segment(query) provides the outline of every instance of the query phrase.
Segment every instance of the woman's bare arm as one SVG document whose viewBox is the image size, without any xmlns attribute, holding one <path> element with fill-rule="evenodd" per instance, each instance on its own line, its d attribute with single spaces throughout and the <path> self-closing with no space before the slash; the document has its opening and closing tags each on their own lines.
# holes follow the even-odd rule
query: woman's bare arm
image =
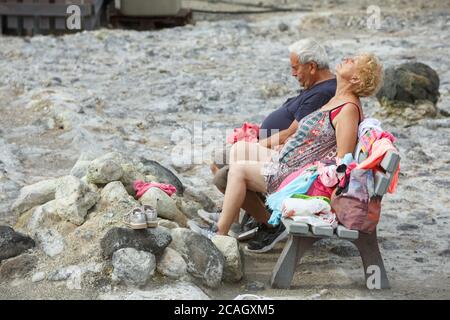
<svg viewBox="0 0 450 320">
<path fill-rule="evenodd" d="M 359 114 L 357 107 L 354 105 L 350 104 L 343 107 L 341 111 L 336 117 L 333 122 L 336 129 L 337 151 L 337 157 L 342 158 L 348 153 L 353 154 L 357 143 L 358 138 Z"/>
</svg>

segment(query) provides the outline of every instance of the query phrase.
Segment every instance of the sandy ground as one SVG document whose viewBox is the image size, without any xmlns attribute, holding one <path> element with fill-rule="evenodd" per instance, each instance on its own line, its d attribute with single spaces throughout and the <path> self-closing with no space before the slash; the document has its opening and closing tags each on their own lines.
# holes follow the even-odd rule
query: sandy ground
<svg viewBox="0 0 450 320">
<path fill-rule="evenodd" d="M 247 121 L 259 122 L 298 89 L 294 79 L 290 78 L 286 46 L 298 39 L 313 35 L 326 45 L 333 65 L 346 55 L 361 51 L 374 51 L 388 67 L 407 61 L 422 61 L 438 71 L 441 80 L 439 108 L 450 113 L 450 3 L 446 1 L 382 1 L 378 3 L 382 15 L 380 30 L 367 29 L 367 8 L 371 1 L 338 1 L 302 1 L 302 6 L 313 11 L 248 15 L 222 15 L 198 14 L 195 26 L 152 32 L 101 30 L 59 37 L 0 37 L 0 184 L 0 222 L 14 225 L 17 218 L 10 214 L 9 207 L 21 186 L 47 178 L 68 174 L 81 152 L 101 153 L 113 149 L 156 160 L 176 171 L 185 183 L 193 185 L 206 192 L 219 204 L 223 196 L 210 185 L 209 169 L 205 164 L 179 165 L 171 156 L 179 143 L 173 132 L 195 132 L 194 122 L 204 130 L 215 129 L 222 133 Z M 450 183 L 450 128 L 422 124 L 407 126 L 390 119 L 383 119 L 384 127 L 398 137 L 397 145 L 402 157 L 402 170 L 397 194 L 385 196 L 379 232 L 380 244 L 392 289 L 384 291 L 365 290 L 361 260 L 351 249 L 342 250 L 342 243 L 326 240 L 317 244 L 298 268 L 290 290 L 269 289 L 270 274 L 283 247 L 280 243 L 271 253 L 259 255 L 245 255 L 245 277 L 241 283 L 205 291 L 213 298 L 231 299 L 243 293 L 288 299 L 399 299 L 450 299 L 450 212 L 448 208 Z M 68 290 L 64 283 L 32 283 L 29 278 L 0 284 L 0 298 L 39 299 L 97 298 L 100 292 L 85 290 Z M 216 10 L 241 10 L 255 7 L 185 0 L 186 6 Z M 50 89 L 56 97 L 64 97 L 62 106 L 71 111 L 66 115 L 55 115 L 44 96 Z M 285 8 L 299 8 L 297 1 L 246 1 L 247 4 L 276 4 Z M 366 116 L 375 113 L 378 107 L 376 99 L 367 99 L 364 103 Z M 263 283 L 265 290 L 248 290 L 254 281 Z M 280 23 L 287 24 L 288 30 L 280 31 Z"/>
</svg>

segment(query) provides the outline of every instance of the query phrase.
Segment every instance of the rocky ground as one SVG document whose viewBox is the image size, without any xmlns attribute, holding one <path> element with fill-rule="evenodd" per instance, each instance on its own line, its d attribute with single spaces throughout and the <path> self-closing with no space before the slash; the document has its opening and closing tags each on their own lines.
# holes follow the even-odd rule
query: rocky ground
<svg viewBox="0 0 450 320">
<path fill-rule="evenodd" d="M 450 112 L 450 7 L 447 1 L 386 1 L 380 1 L 381 20 L 380 29 L 368 29 L 366 8 L 371 2 L 341 1 L 302 1 L 311 12 L 272 13 L 253 15 L 198 15 L 196 25 L 151 32 L 141 32 L 103 29 L 58 37 L 38 36 L 32 38 L 0 37 L 0 214 L 0 222 L 32 236 L 38 246 L 6 266 L 3 260 L 1 267 L 7 279 L 0 280 L 0 297 L 4 299 L 19 298 L 71 299 L 149 298 L 160 296 L 182 297 L 185 291 L 196 292 L 196 297 L 231 298 L 244 293 L 287 299 L 429 298 L 446 299 L 450 298 L 450 212 L 448 208 L 450 181 L 450 126 L 447 116 Z M 145 287 L 135 291 L 110 282 L 112 260 L 103 259 L 100 241 L 108 231 L 120 225 L 119 214 L 134 204 L 134 199 L 119 203 L 120 210 L 101 207 L 119 193 L 124 198 L 128 179 L 120 177 L 120 185 L 113 183 L 104 193 L 105 183 L 65 181 L 63 185 L 73 183 L 84 200 L 86 222 L 79 227 L 79 211 L 73 209 L 74 217 L 70 223 L 42 219 L 43 223 L 52 223 L 67 245 L 54 233 L 39 234 L 30 229 L 29 221 L 35 210 L 19 215 L 11 209 L 22 187 L 41 181 L 68 175 L 76 163 L 82 167 L 94 159 L 112 151 L 117 151 L 129 158 L 120 165 L 133 162 L 140 174 L 155 176 L 150 160 L 157 161 L 174 172 L 185 186 L 205 193 L 220 206 L 221 194 L 212 187 L 208 165 L 208 148 L 225 137 L 225 130 L 242 125 L 243 121 L 258 122 L 298 89 L 296 81 L 291 78 L 286 47 L 293 41 L 313 35 L 327 46 L 333 66 L 343 57 L 361 51 L 376 52 L 387 67 L 413 61 L 424 62 L 435 70 L 440 78 L 440 98 L 436 106 L 441 110 L 439 117 L 414 121 L 390 117 L 382 119 L 385 128 L 398 138 L 397 145 L 402 157 L 399 186 L 396 194 L 385 196 L 379 232 L 380 244 L 392 289 L 380 292 L 365 290 L 361 263 L 353 247 L 333 241 L 322 241 L 316 245 L 297 270 L 291 290 L 274 290 L 269 287 L 270 274 L 284 244 L 279 244 L 271 253 L 260 255 L 243 254 L 244 277 L 241 281 L 212 286 L 190 275 L 170 281 L 156 269 L 161 260 L 159 249 L 154 252 L 157 259 L 131 252 L 122 252 L 123 256 L 147 261 L 154 274 Z M 187 5 L 218 10 L 241 10 L 243 6 L 187 0 Z M 364 100 L 365 115 L 379 114 L 380 107 L 376 98 Z M 192 149 L 204 151 L 204 157 L 194 158 L 194 164 L 183 163 L 189 156 L 188 146 L 192 139 Z M 55 199 L 71 207 L 70 196 L 61 191 Z M 299 8 L 295 0 L 276 3 L 284 8 Z M 192 204 L 211 205 L 191 196 Z M 275 1 L 245 1 L 270 5 Z M 17 268 L 29 265 L 36 266 L 33 270 Z M 59 212 L 50 205 L 46 212 Z M 193 139 L 203 133 L 203 140 Z"/>
</svg>

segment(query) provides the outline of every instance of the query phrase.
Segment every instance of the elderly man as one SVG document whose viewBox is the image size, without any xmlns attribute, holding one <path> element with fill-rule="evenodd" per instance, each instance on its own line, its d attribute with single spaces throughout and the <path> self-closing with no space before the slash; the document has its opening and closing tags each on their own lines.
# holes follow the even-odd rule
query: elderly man
<svg viewBox="0 0 450 320">
<path fill-rule="evenodd" d="M 267 148 L 278 148 L 285 143 L 290 136 L 296 132 L 300 120 L 307 115 L 323 106 L 335 95 L 336 87 L 336 80 L 329 68 L 327 55 L 325 49 L 315 41 L 311 39 L 307 39 L 296 42 L 289 47 L 292 74 L 298 81 L 302 89 L 298 96 L 290 98 L 280 107 L 268 115 L 263 121 L 260 128 L 264 134 L 268 137 L 259 141 L 261 145 Z M 265 252 L 271 249 L 275 244 L 286 236 L 283 224 L 273 228 L 267 222 L 270 216 L 264 206 L 264 195 L 248 190 L 242 208 L 259 222 L 260 226 L 256 238 L 248 243 L 247 250 L 253 252 Z M 212 164 L 211 169 L 214 175 L 213 183 L 224 194 L 227 185 L 228 167 L 225 154 L 222 158 Z M 211 222 L 218 221 L 219 213 L 200 212 L 201 217 Z M 195 226 L 190 226 L 194 231 L 203 232 Z"/>
</svg>

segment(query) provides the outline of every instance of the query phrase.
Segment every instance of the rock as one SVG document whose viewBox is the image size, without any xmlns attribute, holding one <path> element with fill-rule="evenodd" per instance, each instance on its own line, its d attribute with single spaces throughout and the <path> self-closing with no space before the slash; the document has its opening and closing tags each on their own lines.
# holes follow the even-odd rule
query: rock
<svg viewBox="0 0 450 320">
<path fill-rule="evenodd" d="M 162 219 L 158 218 L 158 226 L 168 228 L 166 229 L 170 229 L 179 228 L 179 225 L 175 222 L 166 219 Z"/>
<path fill-rule="evenodd" d="M 114 268 L 112 275 L 112 280 L 115 282 L 123 282 L 126 284 L 140 286 L 145 285 L 146 283 L 153 274 L 156 266 L 155 257 L 153 254 L 143 251 L 139 251 L 133 248 L 124 248 L 114 252 L 112 259 L 112 264 Z"/>
<path fill-rule="evenodd" d="M 170 247 L 179 252 L 187 264 L 188 272 L 197 278 L 201 279 L 204 284 L 212 288 L 218 287 L 221 283 L 225 261 L 223 254 L 217 248 L 212 241 L 205 237 L 197 234 L 188 229 L 182 228 L 171 229 L 172 239 Z"/>
<path fill-rule="evenodd" d="M 157 265 L 157 271 L 161 274 L 173 279 L 178 279 L 183 277 L 187 275 L 187 267 L 186 263 L 180 254 L 174 250 L 168 247 L 164 251 Z"/>
<path fill-rule="evenodd" d="M 32 281 L 33 283 L 35 282 L 39 282 L 45 279 L 46 277 L 46 273 L 44 272 L 39 272 L 35 273 L 32 277 Z"/>
<path fill-rule="evenodd" d="M 133 187 L 133 182 L 137 180 L 141 180 L 144 181 L 146 180 L 146 176 L 142 173 L 138 171 L 132 163 L 125 163 L 127 164 L 122 164 L 123 175 L 121 179 L 120 179 L 128 193 L 128 194 L 133 195 L 135 195 L 135 191 Z"/>
<path fill-rule="evenodd" d="M 38 230 L 35 235 L 38 246 L 41 249 L 50 257 L 54 257 L 59 254 L 64 250 L 65 245 L 63 237 L 56 230 L 47 229 L 43 230 Z"/>
<path fill-rule="evenodd" d="M 99 195 L 91 190 L 89 186 L 76 177 L 68 175 L 70 176 L 61 177 L 57 186 L 55 195 L 57 211 L 61 218 L 71 222 L 77 225 L 83 224 L 88 210 L 95 205 L 99 198 Z"/>
<path fill-rule="evenodd" d="M 86 175 L 88 182 L 96 184 L 105 184 L 114 181 L 120 180 L 123 176 L 123 170 L 121 164 L 122 160 L 122 156 L 117 153 L 109 153 L 92 161 L 89 166 Z"/>
<path fill-rule="evenodd" d="M 182 213 L 190 219 L 194 219 L 194 218 L 198 217 L 198 210 L 204 209 L 203 208 L 203 206 L 199 203 L 191 200 L 187 200 L 184 198 L 177 197 L 176 202 L 177 206 Z"/>
<path fill-rule="evenodd" d="M 447 249 L 446 249 L 440 252 L 438 255 L 442 257 L 450 257 L 450 248 L 449 248 Z"/>
<path fill-rule="evenodd" d="M 149 205 L 156 209 L 159 217 L 175 221 L 182 226 L 186 226 L 187 218 L 183 214 L 177 207 L 175 201 L 159 188 L 150 188 L 140 197 L 139 201 L 144 205 Z"/>
<path fill-rule="evenodd" d="M 195 188 L 190 186 L 186 186 L 184 193 L 185 198 L 193 200 L 197 202 L 202 206 L 204 210 L 211 212 L 217 211 L 218 209 L 215 203 L 203 192 Z"/>
<path fill-rule="evenodd" d="M 28 222 L 27 226 L 30 231 L 35 232 L 39 229 L 46 228 L 50 228 L 61 221 L 61 217 L 59 216 L 57 211 L 56 200 L 52 200 L 43 205 L 36 208 L 33 212 L 31 217 Z"/>
<path fill-rule="evenodd" d="M 435 117 L 437 114 L 436 104 L 439 98 L 439 86 L 440 82 L 438 74 L 431 67 L 419 62 L 408 62 L 397 66 L 386 69 L 384 83 L 377 96 L 384 112 L 382 112 L 383 116 L 389 116 L 400 117 L 408 120 L 415 121 L 425 117 Z"/>
<path fill-rule="evenodd" d="M 122 182 L 118 181 L 114 181 L 107 184 L 102 190 L 100 194 L 100 199 L 98 203 L 98 209 L 103 210 L 108 210 L 114 212 L 115 215 L 119 215 L 121 216 L 132 209 L 140 206 L 139 202 L 129 195 Z"/>
<path fill-rule="evenodd" d="M 278 27 L 279 31 L 284 32 L 289 30 L 289 26 L 285 23 L 279 23 Z"/>
<path fill-rule="evenodd" d="M 391 101 L 401 101 L 409 103 L 414 103 L 419 100 L 426 100 L 430 101 L 434 104 L 436 104 L 439 98 L 439 86 L 440 82 L 438 74 L 432 68 L 425 64 L 418 62 L 407 62 L 398 66 L 387 68 L 385 72 L 384 84 L 376 96 L 380 100 L 384 98 Z"/>
<path fill-rule="evenodd" d="M 49 272 L 47 276 L 47 280 L 52 281 L 63 281 L 68 279 L 74 274 L 76 273 L 81 269 L 77 266 L 69 266 L 67 267 L 59 268 L 59 269 Z"/>
<path fill-rule="evenodd" d="M 189 300 L 211 300 L 201 289 L 190 283 L 184 282 L 176 282 L 176 283 L 152 289 L 151 291 L 143 291 L 139 290 L 126 294 L 113 294 L 109 293 L 101 295 L 99 298 L 103 300 L 186 300 L 188 296 Z"/>
<path fill-rule="evenodd" d="M 92 161 L 88 161 L 78 160 L 75 164 L 73 168 L 71 169 L 70 174 L 81 179 L 82 178 L 87 175 L 88 168 L 91 162 Z"/>
<path fill-rule="evenodd" d="M 35 243 L 33 239 L 27 236 L 20 233 L 15 232 L 11 227 L 5 226 L 0 226 L 0 261 L 13 257 L 17 256 L 29 249 L 35 246 Z"/>
<path fill-rule="evenodd" d="M 263 282 L 255 281 L 250 281 L 245 285 L 245 289 L 249 291 L 260 291 L 265 289 L 265 284 Z"/>
<path fill-rule="evenodd" d="M 350 244 L 345 244 L 343 243 L 342 245 L 334 246 L 330 249 L 331 252 L 341 257 L 355 257 L 359 256 L 359 252 L 356 247 Z"/>
<path fill-rule="evenodd" d="M 137 250 L 146 251 L 158 255 L 167 247 L 172 240 L 170 233 L 158 227 L 156 228 L 149 228 L 141 230 L 131 230 L 133 229 L 115 227 L 109 230 L 101 240 L 102 255 L 106 258 L 110 258 L 115 251 L 124 248 L 133 248 Z"/>
<path fill-rule="evenodd" d="M 425 259 L 422 257 L 418 257 L 414 259 L 415 261 L 421 263 L 425 262 Z"/>
<path fill-rule="evenodd" d="M 223 275 L 223 281 L 228 282 L 237 282 L 241 280 L 243 276 L 241 255 L 239 249 L 239 245 L 237 239 L 227 236 L 216 235 L 211 239 L 214 244 L 224 256 L 225 260 Z"/>
<path fill-rule="evenodd" d="M 397 230 L 402 231 L 407 231 L 420 229 L 418 228 L 420 227 L 414 224 L 412 224 L 404 223 L 406 224 L 401 224 L 396 227 Z"/>
<path fill-rule="evenodd" d="M 140 159 L 144 166 L 144 175 L 151 175 L 157 178 L 158 182 L 163 183 L 167 183 L 173 185 L 177 190 L 177 195 L 182 196 L 184 191 L 184 186 L 176 175 L 171 171 L 160 164 L 156 161 L 145 159 Z"/>
<path fill-rule="evenodd" d="M 37 263 L 38 259 L 34 255 L 26 254 L 26 253 L 21 255 L 7 260 L 2 262 L 0 266 L 0 279 L 7 279 L 22 278 L 27 276 L 35 267 Z"/>
<path fill-rule="evenodd" d="M 58 179 L 51 179 L 49 180 L 45 180 L 22 188 L 18 197 L 15 201 L 12 206 L 12 211 L 17 214 L 20 214 L 34 207 L 55 199 L 55 194 L 56 188 L 59 182 Z"/>
<path fill-rule="evenodd" d="M 102 270 L 102 264 L 96 263 L 86 263 L 88 264 L 76 265 L 72 265 L 65 267 L 63 267 L 48 273 L 47 278 L 48 281 L 66 281 L 66 286 L 70 289 L 76 289 L 80 291 L 84 273 L 100 273 Z"/>
</svg>

